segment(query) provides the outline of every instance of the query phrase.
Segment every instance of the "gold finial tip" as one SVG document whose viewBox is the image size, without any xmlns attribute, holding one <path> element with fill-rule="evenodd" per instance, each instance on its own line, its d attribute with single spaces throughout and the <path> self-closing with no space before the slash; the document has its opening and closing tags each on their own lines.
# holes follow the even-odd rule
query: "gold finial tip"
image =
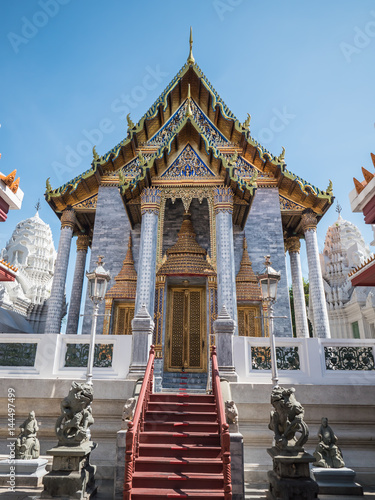
<svg viewBox="0 0 375 500">
<path fill-rule="evenodd" d="M 191 117 L 193 114 L 190 106 L 191 94 L 190 88 L 190 84 L 188 84 L 188 89 L 187 102 L 186 113 L 186 117 Z"/>
<path fill-rule="evenodd" d="M 192 65 L 193 64 L 195 63 L 195 59 L 194 59 L 192 51 L 193 41 L 192 31 L 192 27 L 190 27 L 190 32 L 189 43 L 190 47 L 188 59 L 187 60 L 188 64 Z"/>
</svg>

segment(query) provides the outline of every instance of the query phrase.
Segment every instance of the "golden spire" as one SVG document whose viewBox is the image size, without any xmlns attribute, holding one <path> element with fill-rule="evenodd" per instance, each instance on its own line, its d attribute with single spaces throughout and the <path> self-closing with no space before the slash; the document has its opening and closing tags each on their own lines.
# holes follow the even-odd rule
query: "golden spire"
<svg viewBox="0 0 375 500">
<path fill-rule="evenodd" d="M 247 241 L 244 235 L 243 244 L 243 253 L 240 268 L 236 278 L 237 301 L 261 301 L 261 293 L 258 281 L 252 268 L 252 264 L 250 260 L 247 248 Z"/>
<path fill-rule="evenodd" d="M 190 104 L 191 98 L 190 84 L 188 84 L 188 88 L 187 103 L 186 114 L 185 112 L 186 117 L 190 117 L 193 116 L 193 115 Z"/>
<path fill-rule="evenodd" d="M 192 51 L 193 41 L 192 31 L 192 27 L 190 27 L 190 37 L 189 41 L 190 47 L 189 56 L 187 60 L 187 62 L 189 65 L 193 65 L 195 63 L 195 59 L 194 59 Z"/>
<path fill-rule="evenodd" d="M 132 238 L 130 232 L 129 236 L 127 252 L 121 269 L 118 275 L 114 278 L 115 282 L 111 289 L 107 291 L 106 299 L 110 298 L 115 299 L 135 299 L 136 291 L 137 274 L 134 265 L 132 250 Z"/>
</svg>

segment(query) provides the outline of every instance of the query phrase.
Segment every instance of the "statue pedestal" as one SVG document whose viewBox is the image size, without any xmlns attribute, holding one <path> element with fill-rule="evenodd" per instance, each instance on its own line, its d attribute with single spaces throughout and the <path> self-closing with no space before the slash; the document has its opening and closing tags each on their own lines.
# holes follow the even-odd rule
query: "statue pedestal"
<svg viewBox="0 0 375 500">
<path fill-rule="evenodd" d="M 14 480 L 15 487 L 23 486 L 21 487 L 41 487 L 43 476 L 47 475 L 46 467 L 48 460 L 39 458 L 37 459 L 32 459 L 28 460 L 20 459 L 13 459 L 10 464 L 8 459 L 0 461 L 0 486 L 10 486 Z"/>
<path fill-rule="evenodd" d="M 47 474 L 43 479 L 44 490 L 40 498 L 67 498 L 71 499 L 84 500 L 92 498 L 96 493 L 97 488 L 95 484 L 95 480 L 94 475 L 97 467 L 90 464 L 90 453 L 96 448 L 97 444 L 91 441 L 87 441 L 78 446 L 71 447 L 65 446 L 58 446 L 46 452 L 53 457 L 52 471 Z"/>
<path fill-rule="evenodd" d="M 281 450 L 274 447 L 266 450 L 273 460 L 273 471 L 268 471 L 269 486 L 269 490 L 266 497 L 270 500 L 296 500 L 298 499 L 311 500 L 318 498 L 318 485 L 310 476 L 309 464 L 315 461 L 314 457 L 303 450 Z"/>
<path fill-rule="evenodd" d="M 360 496 L 363 495 L 363 489 L 361 485 L 355 482 L 356 473 L 351 469 L 345 467 L 339 468 L 324 468 L 316 467 L 311 469 L 312 474 L 318 484 L 320 494 L 333 495 L 356 495 Z"/>
</svg>

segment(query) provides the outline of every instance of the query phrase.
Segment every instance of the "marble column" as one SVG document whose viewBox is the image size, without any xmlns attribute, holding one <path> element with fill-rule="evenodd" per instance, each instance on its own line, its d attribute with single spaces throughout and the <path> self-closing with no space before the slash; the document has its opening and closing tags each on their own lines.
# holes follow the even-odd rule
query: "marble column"
<svg viewBox="0 0 375 500">
<path fill-rule="evenodd" d="M 235 334 L 238 335 L 237 318 L 237 308 L 236 285 L 235 264 L 234 253 L 232 216 L 233 208 L 233 193 L 229 187 L 217 187 L 214 192 L 214 206 L 216 226 L 216 241 L 217 263 L 217 289 L 218 311 L 222 310 L 224 304 L 229 315 L 235 322 Z"/>
<path fill-rule="evenodd" d="M 127 379 L 136 380 L 143 377 L 147 366 L 150 344 L 151 346 L 152 336 L 154 329 L 154 323 L 150 315 L 147 311 L 145 306 L 143 305 L 135 316 L 132 321 L 132 356 Z"/>
<path fill-rule="evenodd" d="M 309 337 L 309 333 L 306 307 L 304 289 L 302 275 L 300 256 L 300 240 L 298 236 L 293 236 L 286 239 L 285 243 L 286 249 L 289 253 L 292 280 L 293 296 L 294 309 L 296 332 L 297 337 Z"/>
<path fill-rule="evenodd" d="M 309 299 L 312 303 L 313 307 L 314 329 L 314 336 L 322 338 L 331 338 L 330 331 L 327 307 L 320 264 L 319 254 L 316 230 L 317 222 L 317 218 L 315 214 L 311 209 L 306 209 L 302 215 L 302 228 L 305 235 L 306 247 L 309 271 Z"/>
<path fill-rule="evenodd" d="M 75 268 L 71 293 L 69 311 L 66 330 L 66 334 L 77 334 L 82 293 L 87 252 L 90 240 L 89 236 L 85 234 L 79 234 L 76 242 L 77 246 L 77 250 Z"/>
<path fill-rule="evenodd" d="M 160 207 L 160 199 L 161 191 L 156 188 L 146 188 L 142 191 L 141 198 L 141 211 L 142 215 L 141 230 L 141 237 L 139 255 L 135 309 L 135 316 L 139 311 L 144 304 L 147 311 L 152 316 L 154 309 L 155 287 L 156 257 L 157 247 L 157 234 L 158 218 Z"/>
<path fill-rule="evenodd" d="M 160 190 L 156 188 L 146 188 L 142 191 L 141 198 L 141 211 L 142 215 L 141 230 L 141 238 L 139 254 L 135 308 L 135 316 L 132 322 L 132 356 L 127 379 L 137 379 L 143 376 L 147 364 L 149 347 L 154 329 L 154 323 L 152 319 L 154 312 L 155 288 L 156 266 L 157 234 L 158 218 L 160 206 Z"/>
<path fill-rule="evenodd" d="M 45 333 L 60 333 L 62 314 L 62 309 L 64 300 L 65 286 L 67 272 L 71 245 L 71 241 L 76 220 L 75 212 L 72 208 L 68 208 L 63 211 L 61 218 L 61 229 L 58 249 L 50 298 L 48 300 L 48 309 L 46 321 Z"/>
</svg>

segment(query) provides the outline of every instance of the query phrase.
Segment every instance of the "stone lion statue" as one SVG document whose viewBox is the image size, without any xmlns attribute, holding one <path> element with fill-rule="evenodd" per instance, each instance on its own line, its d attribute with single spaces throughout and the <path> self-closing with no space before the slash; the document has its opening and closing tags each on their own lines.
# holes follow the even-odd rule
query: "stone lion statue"
<svg viewBox="0 0 375 500">
<path fill-rule="evenodd" d="M 93 389 L 92 385 L 84 383 L 72 382 L 68 396 L 63 399 L 61 403 L 61 414 L 58 418 L 56 424 L 56 434 L 58 438 L 58 444 L 61 446 L 76 446 L 89 439 L 89 428 L 94 422 L 92 414 L 91 403 L 93 400 Z"/>
<path fill-rule="evenodd" d="M 228 424 L 237 424 L 238 422 L 238 411 L 234 401 L 226 401 L 225 404 L 225 409 L 226 419 Z"/>
<path fill-rule="evenodd" d="M 275 443 L 276 447 L 282 450 L 301 449 L 307 441 L 309 435 L 309 431 L 307 426 L 303 419 L 304 417 L 304 409 L 301 404 L 297 401 L 294 394 L 295 388 L 286 389 L 281 387 L 276 387 L 272 390 L 271 399 L 271 403 L 276 411 L 271 411 L 270 418 L 269 429 L 274 431 L 275 435 Z M 298 432 L 299 437 L 295 436 Z"/>
<path fill-rule="evenodd" d="M 37 433 L 39 429 L 35 416 L 35 412 L 31 411 L 27 419 L 21 424 L 20 429 L 21 431 L 16 441 L 15 450 L 15 459 L 36 459 L 39 457 L 40 449 L 40 444 L 37 438 Z"/>
</svg>

